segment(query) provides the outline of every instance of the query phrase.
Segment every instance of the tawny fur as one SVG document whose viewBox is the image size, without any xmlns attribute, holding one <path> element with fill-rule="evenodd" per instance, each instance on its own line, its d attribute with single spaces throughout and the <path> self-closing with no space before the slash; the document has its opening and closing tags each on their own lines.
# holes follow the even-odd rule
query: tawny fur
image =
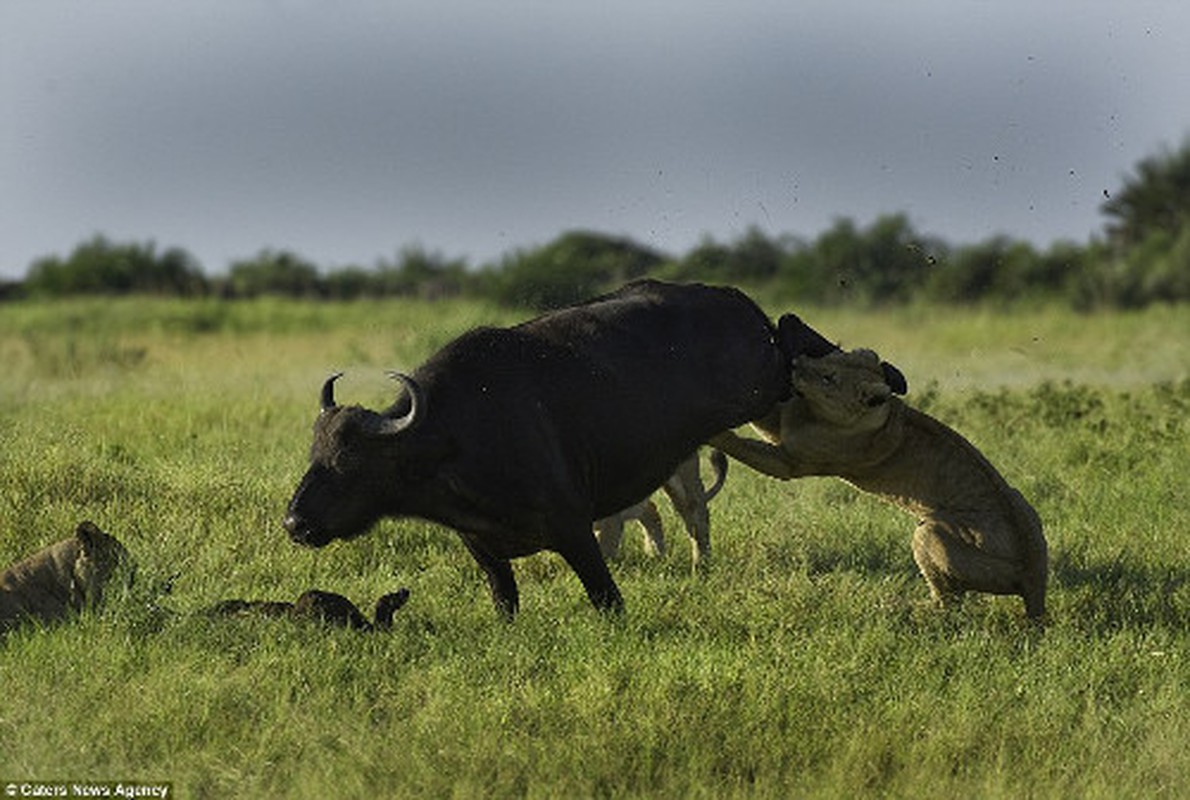
<svg viewBox="0 0 1190 800">
<path fill-rule="evenodd" d="M 811 476 L 838 476 L 861 489 L 879 495 L 919 518 L 912 542 L 913 556 L 936 601 L 945 604 L 956 600 L 966 591 L 1021 595 L 1028 617 L 1043 617 L 1047 576 L 1047 548 L 1038 514 L 971 442 L 949 427 L 892 396 L 874 352 L 860 350 L 833 354 L 817 359 L 801 358 L 794 360 L 794 396 L 753 426 L 767 441 L 747 439 L 727 431 L 710 442 L 734 458 L 766 474 L 783 479 Z"/>
<path fill-rule="evenodd" d="M 122 567 L 126 567 L 127 579 L 131 579 L 131 560 L 127 551 L 116 538 L 102 531 L 89 520 L 77 525 L 75 535 L 45 548 L 0 573 L 0 633 L 11 629 L 28 620 L 48 624 L 61 620 L 86 608 L 96 608 L 102 603 L 104 587 Z"/>
<path fill-rule="evenodd" d="M 721 489 L 726 477 L 727 463 L 723 453 L 712 449 L 709 458 L 716 477 L 708 488 L 702 484 L 699 467 L 699 456 L 697 452 L 680 464 L 676 471 L 661 487 L 669 498 L 684 524 L 692 544 L 692 560 L 695 568 L 705 565 L 710 558 L 710 524 L 708 503 Z M 656 505 L 650 497 L 641 502 L 595 522 L 594 530 L 602 552 L 606 558 L 617 558 L 625 525 L 635 519 L 643 526 L 645 552 L 652 556 L 665 555 L 665 542 L 662 521 Z"/>
</svg>

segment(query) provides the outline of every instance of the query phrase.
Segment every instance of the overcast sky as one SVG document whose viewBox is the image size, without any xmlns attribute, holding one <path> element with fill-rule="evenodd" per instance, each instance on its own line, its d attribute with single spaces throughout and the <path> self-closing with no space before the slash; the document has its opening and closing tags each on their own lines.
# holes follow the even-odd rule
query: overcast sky
<svg viewBox="0 0 1190 800">
<path fill-rule="evenodd" d="M 478 266 L 518 247 L 542 244 L 571 227 L 623 234 L 672 254 L 682 254 L 706 235 L 728 242 L 754 224 L 767 232 L 812 237 L 841 215 L 865 225 L 881 213 L 905 211 L 917 229 L 962 244 L 1003 232 L 1044 245 L 1061 238 L 1085 241 L 1103 225 L 1099 204 L 1141 158 L 1181 144 L 1190 131 L 1190 2 L 1107 2 L 1091 0 L 900 0 L 896 2 L 699 0 L 292 2 L 284 0 L 91 0 L 1 0 L 0 5 L 0 275 L 22 276 L 33 258 L 68 252 L 91 234 L 184 247 L 213 275 L 266 247 L 290 249 L 323 266 L 372 265 L 412 242 Z"/>
</svg>

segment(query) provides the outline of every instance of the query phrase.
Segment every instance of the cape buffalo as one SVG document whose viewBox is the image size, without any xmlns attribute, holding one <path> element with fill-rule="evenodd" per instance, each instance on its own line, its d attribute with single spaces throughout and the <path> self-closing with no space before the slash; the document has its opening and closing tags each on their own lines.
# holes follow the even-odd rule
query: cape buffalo
<svg viewBox="0 0 1190 800">
<path fill-rule="evenodd" d="M 498 611 L 513 617 L 520 601 L 509 559 L 547 550 L 559 553 L 576 573 L 597 609 L 620 609 L 623 602 L 592 533 L 592 522 L 645 499 L 708 437 L 763 416 L 790 394 L 790 360 L 801 352 L 819 356 L 835 347 L 791 314 L 777 328 L 752 301 L 736 289 L 645 281 L 508 328 L 478 328 L 452 341 L 410 375 L 393 374 L 406 388 L 393 406 L 383 412 L 335 404 L 332 375 L 323 385 L 308 469 L 290 501 L 284 525 L 294 542 L 316 547 L 363 534 L 382 517 L 414 516 L 454 527 L 485 574 Z"/>
</svg>

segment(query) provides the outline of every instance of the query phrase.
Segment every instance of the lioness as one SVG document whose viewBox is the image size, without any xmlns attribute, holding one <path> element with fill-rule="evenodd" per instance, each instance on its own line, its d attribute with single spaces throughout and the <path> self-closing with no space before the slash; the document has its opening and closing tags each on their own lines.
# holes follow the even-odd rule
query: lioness
<svg viewBox="0 0 1190 800">
<path fill-rule="evenodd" d="M 208 609 L 206 613 L 213 616 L 237 616 L 258 615 L 270 617 L 286 617 L 320 622 L 361 631 L 390 630 L 395 611 L 405 604 L 409 596 L 408 589 L 403 588 L 395 592 L 384 595 L 377 602 L 374 614 L 374 622 L 369 622 L 349 599 L 339 594 L 313 589 L 304 592 L 296 602 L 225 600 Z"/>
<path fill-rule="evenodd" d="M 696 568 L 706 563 L 710 554 L 709 530 L 710 526 L 708 503 L 720 490 L 726 478 L 727 463 L 724 454 L 717 450 L 712 450 L 709 457 L 715 476 L 709 488 L 703 485 L 699 470 L 699 455 L 696 451 L 680 465 L 662 487 L 683 521 L 692 544 L 692 561 Z M 631 520 L 638 520 L 645 529 L 645 550 L 650 555 L 663 555 L 665 551 L 665 539 L 660 515 L 651 497 L 615 514 L 596 521 L 594 525 L 595 534 L 605 558 L 615 558 L 618 554 L 624 527 Z"/>
<path fill-rule="evenodd" d="M 102 603 L 104 587 L 120 567 L 126 567 L 127 577 L 131 580 L 132 562 L 127 550 L 116 538 L 102 531 L 90 521 L 84 521 L 77 526 L 74 536 L 47 547 L 0 573 L 0 632 L 7 631 L 28 620 L 51 623 L 88 608 L 98 607 Z"/>
<path fill-rule="evenodd" d="M 894 397 L 876 354 L 865 349 L 794 360 L 793 380 L 794 396 L 753 425 L 767 441 L 749 440 L 729 431 L 712 439 L 711 444 L 760 472 L 782 479 L 819 475 L 836 475 L 864 490 L 884 497 L 920 518 L 912 540 L 913 556 L 936 602 L 946 604 L 958 599 L 965 590 L 1022 596 L 1028 617 L 1043 617 L 1047 574 L 1047 548 L 1038 514 L 974 446 L 954 430 Z"/>
</svg>

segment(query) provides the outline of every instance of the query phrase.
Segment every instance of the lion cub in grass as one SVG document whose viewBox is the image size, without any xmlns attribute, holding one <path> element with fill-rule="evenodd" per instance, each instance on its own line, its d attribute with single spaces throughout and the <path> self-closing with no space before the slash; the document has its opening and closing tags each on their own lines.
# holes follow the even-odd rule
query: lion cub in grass
<svg viewBox="0 0 1190 800">
<path fill-rule="evenodd" d="M 0 633 L 16 627 L 24 621 L 35 621 L 46 624 L 61 620 L 86 608 L 97 608 L 102 603 L 104 586 L 124 567 L 130 583 L 132 572 L 132 562 L 127 550 L 116 538 L 102 531 L 90 521 L 84 521 L 77 526 L 74 536 L 49 546 L 0 573 Z"/>
<path fill-rule="evenodd" d="M 793 379 L 794 397 L 776 407 L 768 416 L 752 424 L 767 441 L 747 439 L 728 431 L 711 440 L 711 444 L 758 471 L 782 479 L 828 475 L 841 477 L 859 488 L 881 496 L 919 517 L 912 541 L 913 556 L 936 601 L 945 605 L 956 600 L 966 591 L 1021 595 L 1029 618 L 1044 616 L 1047 573 L 1047 548 L 1038 514 L 1016 489 L 1012 488 L 981 452 L 956 431 L 894 397 L 877 355 L 865 349 L 812 358 L 800 357 L 794 360 Z"/>
</svg>

